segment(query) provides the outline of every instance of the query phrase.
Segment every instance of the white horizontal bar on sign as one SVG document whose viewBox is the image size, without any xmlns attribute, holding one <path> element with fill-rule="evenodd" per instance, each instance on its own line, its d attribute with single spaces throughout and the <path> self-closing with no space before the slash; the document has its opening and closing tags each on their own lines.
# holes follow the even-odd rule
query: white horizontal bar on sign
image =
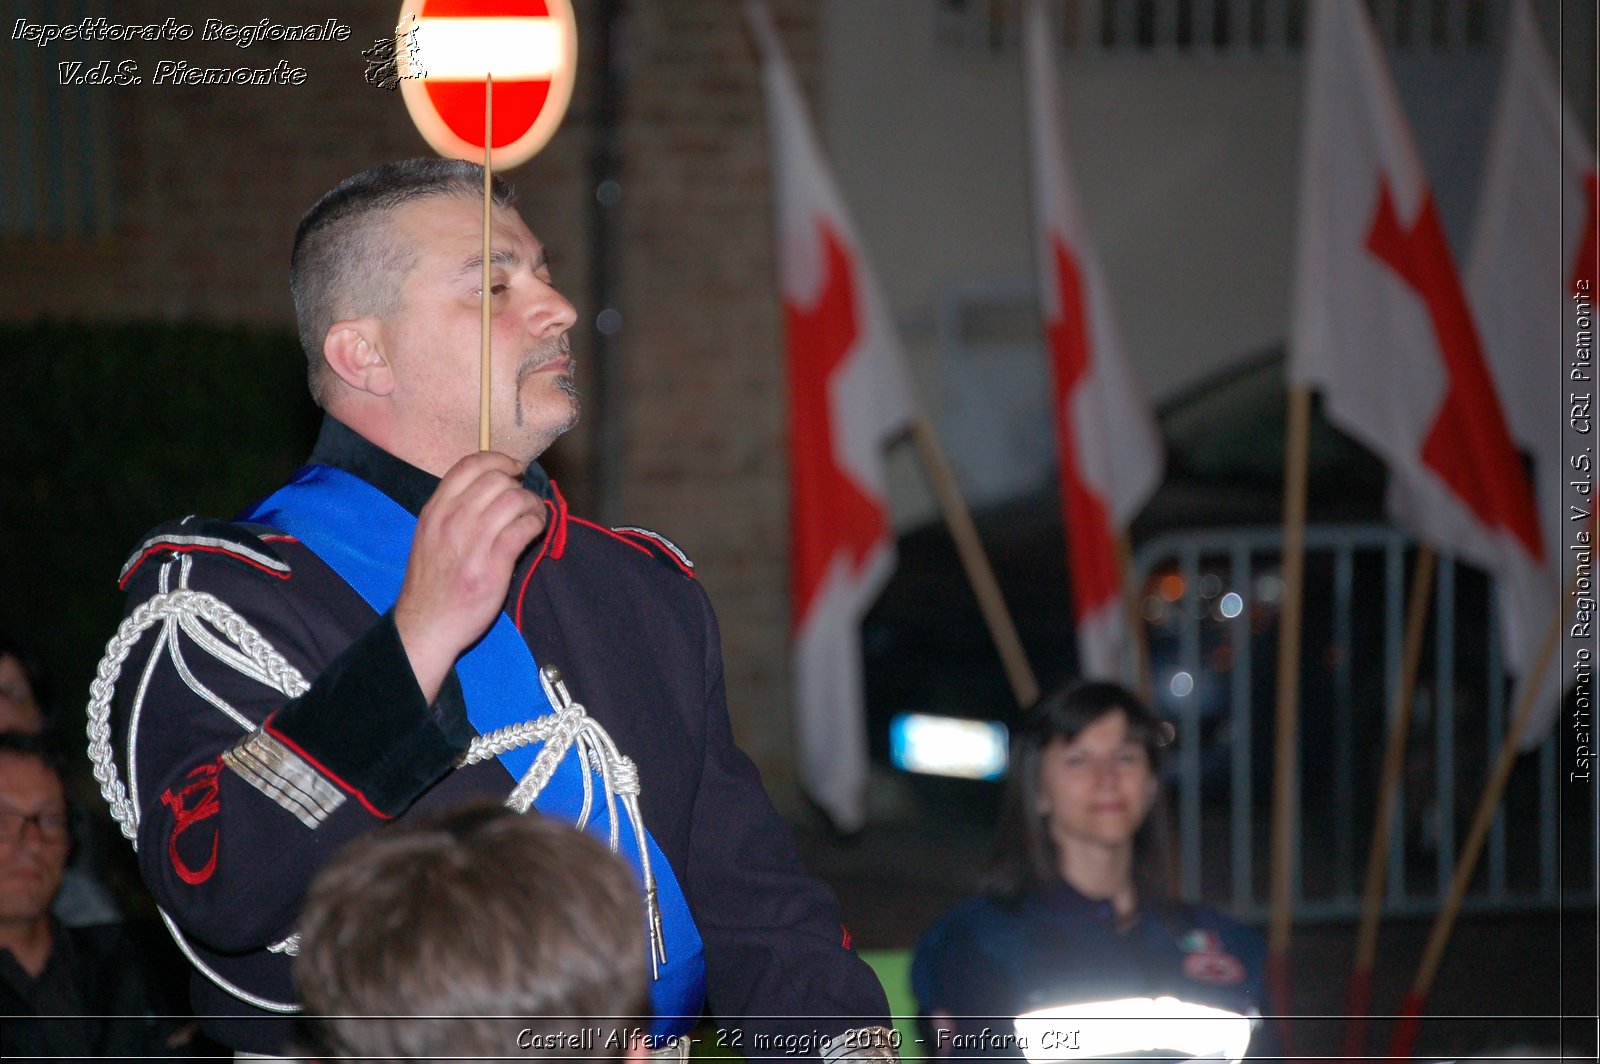
<svg viewBox="0 0 1600 1064">
<path fill-rule="evenodd" d="M 563 60 L 561 25 L 555 18 L 543 17 L 463 18 L 425 18 L 416 20 L 399 42 L 403 73 L 431 81 L 481 81 L 489 74 L 500 80 L 550 79 Z"/>
</svg>

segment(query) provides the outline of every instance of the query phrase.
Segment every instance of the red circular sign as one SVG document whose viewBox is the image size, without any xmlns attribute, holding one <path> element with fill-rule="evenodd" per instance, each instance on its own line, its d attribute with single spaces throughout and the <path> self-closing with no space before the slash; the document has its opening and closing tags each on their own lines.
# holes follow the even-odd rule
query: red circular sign
<svg viewBox="0 0 1600 1064">
<path fill-rule="evenodd" d="M 500 171 L 524 162 L 542 148 L 556 131 L 570 101 L 576 73 L 576 26 L 570 0 L 405 0 L 396 32 L 403 98 L 416 126 L 434 150 L 447 157 L 482 161 L 485 141 L 485 76 L 493 75 L 493 168 Z"/>
</svg>

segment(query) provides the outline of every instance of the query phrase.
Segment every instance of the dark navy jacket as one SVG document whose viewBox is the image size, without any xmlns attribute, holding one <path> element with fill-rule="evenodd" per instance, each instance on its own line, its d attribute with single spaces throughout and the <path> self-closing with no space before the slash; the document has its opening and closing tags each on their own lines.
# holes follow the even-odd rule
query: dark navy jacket
<svg viewBox="0 0 1600 1064">
<path fill-rule="evenodd" d="M 1209 909 L 1183 904 L 1144 905 L 1132 926 L 1119 931 L 1110 902 L 1088 899 L 1063 881 L 1027 894 L 1014 903 L 986 897 L 969 900 L 942 917 L 917 944 L 912 967 L 913 990 L 924 1015 L 939 1011 L 952 1015 L 957 1034 L 978 1036 L 983 1029 L 1010 1034 L 1016 1016 L 1045 1007 L 1128 998 L 1166 996 L 1245 1014 L 1265 1012 L 1264 968 L 1265 950 L 1259 935 Z M 1019 1056 L 1018 1050 L 982 1037 L 969 1037 L 957 1055 Z"/>
<path fill-rule="evenodd" d="M 123 666 L 114 701 L 114 744 L 124 781 L 136 775 L 140 870 L 158 902 L 180 924 L 201 960 L 246 991 L 272 1001 L 294 1001 L 285 951 L 310 879 L 343 844 L 386 821 L 435 812 L 481 796 L 505 799 L 514 781 L 495 760 L 451 770 L 473 736 L 454 675 L 431 707 L 413 679 L 391 616 L 380 616 L 299 541 L 270 529 L 189 518 L 153 529 L 123 572 L 129 615 L 154 595 L 183 586 L 210 593 L 240 613 L 309 681 L 310 691 L 292 700 L 222 664 L 184 633 L 146 670 L 159 629 L 149 630 Z M 734 746 L 726 708 L 719 636 L 712 609 L 686 558 L 648 533 L 608 530 L 568 514 L 559 493 L 535 462 L 524 483 L 547 500 L 550 525 L 516 568 L 505 607 L 542 666 L 558 666 L 573 696 L 639 767 L 642 816 L 684 890 L 705 945 L 708 1008 L 752 1032 L 831 1034 L 885 1021 L 887 1003 L 873 973 L 847 946 L 829 888 L 806 873 L 748 758 Z M 352 471 L 416 514 L 438 480 L 382 451 L 330 417 L 310 461 Z M 229 1047 L 260 1053 L 282 1052 L 292 1024 L 236 999 L 196 974 L 193 1005 L 210 1035 Z M 147 683 L 132 766 L 125 751 L 131 707 L 139 685 Z M 219 708 L 224 701 L 259 729 L 254 737 Z"/>
<path fill-rule="evenodd" d="M 13 1060 L 28 1059 L 87 1060 L 113 1056 L 131 1061 L 169 1056 L 165 1043 L 178 1024 L 163 1017 L 136 939 L 121 923 L 69 928 L 51 917 L 52 949 L 37 978 L 25 971 L 9 950 L 0 950 L 0 1014 L 6 1017 L 0 1028 L 0 1056 Z"/>
</svg>

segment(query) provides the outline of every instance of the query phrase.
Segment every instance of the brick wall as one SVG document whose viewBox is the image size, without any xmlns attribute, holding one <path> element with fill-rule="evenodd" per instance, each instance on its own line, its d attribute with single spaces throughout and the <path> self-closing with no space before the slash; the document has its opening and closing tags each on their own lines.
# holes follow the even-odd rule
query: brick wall
<svg viewBox="0 0 1600 1064">
<path fill-rule="evenodd" d="M 624 210 L 620 304 L 626 309 L 618 372 L 628 404 L 618 511 L 681 539 L 696 560 L 722 622 L 730 702 L 741 741 L 774 783 L 792 776 L 787 651 L 788 613 L 786 463 L 781 321 L 775 283 L 765 121 L 758 66 L 739 3 L 710 1 L 629 6 L 627 54 L 629 91 L 623 124 Z M 803 1 L 772 5 L 799 70 L 812 70 L 819 6 Z"/>
</svg>

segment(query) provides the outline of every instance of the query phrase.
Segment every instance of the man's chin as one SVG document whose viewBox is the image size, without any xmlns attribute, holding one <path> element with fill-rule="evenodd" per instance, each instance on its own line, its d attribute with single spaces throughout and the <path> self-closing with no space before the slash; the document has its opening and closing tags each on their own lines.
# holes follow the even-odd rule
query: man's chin
<svg viewBox="0 0 1600 1064">
<path fill-rule="evenodd" d="M 547 403 L 551 408 L 546 415 L 557 437 L 577 425 L 581 412 L 581 398 L 570 376 L 564 376 L 555 381 L 557 393 L 547 398 Z"/>
<path fill-rule="evenodd" d="M 530 460 L 537 457 L 562 435 L 577 425 L 580 416 L 581 402 L 576 392 L 563 389 L 556 395 L 543 396 L 536 403 L 519 405 L 516 419 L 516 433 L 528 441 L 533 449 Z"/>
</svg>

